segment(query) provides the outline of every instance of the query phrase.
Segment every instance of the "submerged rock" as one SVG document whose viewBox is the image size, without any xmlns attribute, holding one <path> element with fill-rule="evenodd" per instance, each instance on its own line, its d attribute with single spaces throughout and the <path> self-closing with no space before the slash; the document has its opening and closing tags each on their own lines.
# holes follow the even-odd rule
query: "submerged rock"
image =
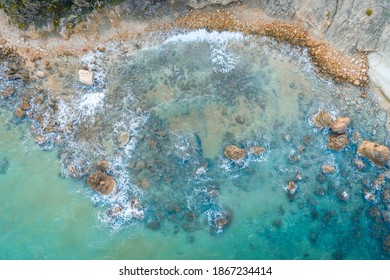
<svg viewBox="0 0 390 280">
<path fill-rule="evenodd" d="M 135 167 L 136 171 L 139 172 L 143 170 L 146 166 L 146 165 L 145 161 L 141 161 L 137 162 L 137 163 Z"/>
<path fill-rule="evenodd" d="M 113 192 L 115 188 L 116 184 L 113 178 L 110 176 L 99 171 L 96 172 L 90 175 L 87 181 L 88 185 L 95 191 L 100 193 L 104 195 L 107 195 Z"/>
<path fill-rule="evenodd" d="M 98 169 L 103 172 L 107 172 L 109 169 L 109 163 L 105 161 L 101 160 L 102 161 L 98 161 L 96 165 L 97 169 Z"/>
<path fill-rule="evenodd" d="M 335 171 L 335 167 L 327 164 L 324 164 L 322 167 L 322 172 L 325 174 L 329 173 L 333 173 Z"/>
<path fill-rule="evenodd" d="M 140 178 L 138 182 L 141 188 L 145 189 L 150 188 L 151 185 L 149 180 L 145 177 L 141 177 L 143 178 Z"/>
<path fill-rule="evenodd" d="M 228 209 L 223 211 L 222 212 L 220 216 L 221 217 L 216 218 L 213 224 L 210 229 L 213 232 L 220 232 L 224 229 L 229 225 L 231 224 L 232 220 L 233 214 L 231 209 Z"/>
<path fill-rule="evenodd" d="M 344 202 L 348 200 L 349 200 L 350 196 L 346 191 L 342 190 L 341 190 L 337 192 L 337 196 L 339 200 Z"/>
<path fill-rule="evenodd" d="M 362 170 L 365 169 L 366 166 L 363 161 L 362 161 L 358 159 L 354 159 L 354 162 L 355 166 L 358 170 Z"/>
<path fill-rule="evenodd" d="M 156 220 L 149 220 L 146 225 L 146 227 L 152 230 L 159 230 L 161 225 L 160 226 L 160 222 Z"/>
<path fill-rule="evenodd" d="M 129 133 L 125 132 L 120 132 L 117 139 L 119 148 L 122 148 L 128 144 L 130 140 L 130 136 Z"/>
<path fill-rule="evenodd" d="M 388 147 L 373 142 L 367 141 L 363 141 L 363 142 L 358 148 L 358 154 L 362 155 L 369 159 L 372 162 L 378 167 L 382 167 L 387 164 L 390 159 L 390 151 Z"/>
<path fill-rule="evenodd" d="M 381 190 L 383 183 L 385 179 L 385 178 L 384 174 L 380 174 L 373 182 L 372 184 L 373 188 L 377 190 Z"/>
<path fill-rule="evenodd" d="M 382 202 L 386 204 L 386 203 L 390 203 L 390 188 L 387 188 L 383 190 L 381 194 L 382 200 Z"/>
<path fill-rule="evenodd" d="M 31 108 L 29 102 L 24 98 L 23 97 L 23 101 L 21 105 L 20 106 L 21 109 L 25 110 L 29 110 Z"/>
<path fill-rule="evenodd" d="M 0 175 L 5 174 L 6 174 L 7 171 L 9 167 L 9 160 L 6 158 L 2 158 L 4 159 L 0 160 Z"/>
<path fill-rule="evenodd" d="M 287 192 L 291 195 L 295 194 L 295 193 L 297 189 L 297 185 L 294 183 L 296 182 L 290 181 L 285 189 L 286 189 Z"/>
<path fill-rule="evenodd" d="M 383 241 L 383 245 L 382 246 L 383 250 L 387 253 L 390 253 L 390 234 L 387 234 L 384 239 Z"/>
<path fill-rule="evenodd" d="M 229 145 L 225 150 L 224 153 L 226 157 L 234 161 L 239 161 L 243 159 L 244 159 L 245 155 L 245 151 L 244 150 L 233 145 Z"/>
<path fill-rule="evenodd" d="M 317 128 L 322 129 L 326 127 L 330 127 L 332 124 L 332 118 L 330 114 L 322 110 L 312 118 L 311 121 Z"/>
<path fill-rule="evenodd" d="M 251 147 L 250 150 L 250 152 L 256 156 L 258 156 L 264 152 L 265 152 L 265 148 L 261 147 Z"/>
<path fill-rule="evenodd" d="M 376 197 L 373 193 L 366 189 L 364 191 L 363 189 L 364 197 L 365 199 L 370 202 L 375 203 L 376 201 Z"/>
<path fill-rule="evenodd" d="M 91 71 L 81 69 L 78 73 L 79 77 L 79 81 L 83 84 L 88 86 L 92 86 L 93 84 L 93 72 Z"/>
<path fill-rule="evenodd" d="M 338 134 L 345 133 L 347 130 L 350 123 L 350 119 L 347 117 L 343 118 L 338 118 L 332 123 L 330 127 L 333 132 Z"/>
<path fill-rule="evenodd" d="M 14 94 L 14 89 L 11 87 L 7 88 L 9 89 L 3 91 L 2 93 L 2 97 L 5 99 Z"/>
<path fill-rule="evenodd" d="M 328 137 L 328 148 L 338 151 L 342 149 L 348 145 L 349 144 L 349 140 L 347 134 L 345 133 L 341 134 L 334 134 Z"/>
</svg>

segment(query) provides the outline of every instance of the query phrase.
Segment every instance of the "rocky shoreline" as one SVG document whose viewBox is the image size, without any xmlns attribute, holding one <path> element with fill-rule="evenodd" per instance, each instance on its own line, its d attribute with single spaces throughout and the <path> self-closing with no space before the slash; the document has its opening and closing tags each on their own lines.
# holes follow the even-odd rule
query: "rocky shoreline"
<svg viewBox="0 0 390 280">
<path fill-rule="evenodd" d="M 78 59 L 78 57 L 91 51 L 95 58 L 106 51 L 106 45 L 113 41 L 118 43 L 131 41 L 133 50 L 142 48 L 142 39 L 154 32 L 185 28 L 190 30 L 204 28 L 210 31 L 224 31 L 241 32 L 246 35 L 271 37 L 277 41 L 287 43 L 294 47 L 306 49 L 319 76 L 325 79 L 331 78 L 335 83 L 348 83 L 360 88 L 362 93 L 360 98 L 367 98 L 365 89 L 370 86 L 367 50 L 362 50 L 354 55 L 335 50 L 327 41 L 318 39 L 296 22 L 264 19 L 259 16 L 260 20 L 246 20 L 247 9 L 235 11 L 231 6 L 223 10 L 201 11 L 194 11 L 185 15 L 157 22 L 144 21 L 137 23 L 136 27 L 125 33 L 113 32 L 114 26 L 104 31 L 94 31 L 78 29 L 79 33 L 60 39 L 60 43 L 56 42 L 49 36 L 38 39 L 33 39 L 25 34 L 32 34 L 31 30 L 26 33 L 18 31 L 19 37 L 10 36 L 8 41 L 4 40 L 0 42 L 1 59 L 7 61 L 7 68 L 3 71 L 7 80 L 26 85 L 22 92 L 11 86 L 1 92 L 2 98 L 7 101 L 18 119 L 29 118 L 36 125 L 30 127 L 36 135 L 35 141 L 40 145 L 50 145 L 54 142 L 60 144 L 63 139 L 60 135 L 70 133 L 74 128 L 74 120 L 59 121 L 53 118 L 59 110 L 60 97 L 53 89 L 60 88 L 61 97 L 70 98 L 74 92 L 58 82 L 58 78 L 68 74 L 70 80 L 78 80 L 84 86 L 92 86 L 94 82 L 94 68 L 100 65 L 95 61 L 93 66 L 73 61 Z M 116 185 L 115 179 L 109 173 L 108 163 L 99 163 L 96 172 L 92 173 L 89 167 L 72 163 L 68 165 L 69 176 L 76 178 L 84 178 L 89 175 L 87 182 L 92 189 L 107 196 L 115 191 Z M 322 114 L 318 125 L 314 122 L 318 129 L 328 128 L 333 132 L 328 138 L 328 147 L 332 150 L 339 151 L 350 145 L 347 130 L 351 120 L 345 117 L 334 119 L 327 113 Z M 358 139 L 353 140 L 359 143 L 358 154 L 365 156 L 378 167 L 382 167 L 388 163 L 390 155 L 387 147 Z M 235 163 L 240 163 L 246 156 L 245 150 L 235 146 L 227 146 L 224 155 Z M 213 225 L 213 231 L 219 231 L 231 223 L 232 211 L 224 209 L 223 215 Z M 132 136 L 126 132 L 118 131 L 117 142 L 119 149 L 123 149 L 130 141 Z M 296 193 L 301 176 L 297 176 L 294 180 L 288 182 L 286 189 L 291 198 Z M 141 204 L 136 198 L 132 198 L 130 208 L 140 217 Z M 138 183 L 144 189 L 150 189 L 151 183 L 147 177 L 140 176 Z M 334 166 L 324 165 L 318 180 L 323 180 L 325 174 L 334 172 Z M 138 161 L 131 169 L 135 168 L 138 172 L 151 168 L 143 161 Z M 59 65 L 50 60 L 56 57 L 69 57 L 69 64 Z M 363 189 L 366 200 L 373 202 L 376 198 L 371 190 Z M 265 152 L 263 147 L 252 147 L 251 153 L 257 156 Z M 350 195 L 344 190 L 337 194 L 341 201 L 347 201 Z M 155 220 L 147 222 L 147 226 L 154 229 L 160 228 Z M 111 211 L 112 216 L 118 216 L 122 210 L 119 206 Z M 135 22 L 130 21 L 121 26 L 118 30 L 124 30 Z M 157 137 L 165 137 L 167 132 L 156 130 Z M 388 238 L 386 238 L 382 246 L 388 250 Z M 156 149 L 157 143 L 149 142 L 150 147 Z M 257 10 L 250 15 L 256 17 L 261 14 Z M 378 178 L 376 185 L 381 185 L 384 179 Z M 6 38 L 11 31 L 0 34 Z M 118 16 L 117 23 L 123 21 Z M 96 127 L 86 127 L 92 131 Z M 85 40 L 77 41 L 80 36 Z M 357 166 L 364 164 L 355 162 Z M 94 19 L 88 24 L 93 25 Z M 120 49 L 125 53 L 129 50 Z M 92 36 L 94 40 L 88 41 Z M 383 213 L 378 216 L 385 217 Z M 102 124 L 96 124 L 97 128 Z M 96 16 L 95 21 L 100 17 Z"/>
</svg>

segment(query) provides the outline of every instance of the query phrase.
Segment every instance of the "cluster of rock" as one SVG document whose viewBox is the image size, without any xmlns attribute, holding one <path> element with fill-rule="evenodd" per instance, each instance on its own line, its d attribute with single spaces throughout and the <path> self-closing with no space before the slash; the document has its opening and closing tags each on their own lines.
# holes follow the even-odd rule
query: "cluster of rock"
<svg viewBox="0 0 390 280">
<path fill-rule="evenodd" d="M 333 132 L 328 138 L 328 147 L 333 150 L 339 151 L 345 147 L 349 144 L 349 138 L 348 140 L 347 130 L 350 124 L 350 119 L 346 117 L 341 117 L 334 120 L 330 114 L 326 112 L 321 110 L 319 113 L 314 116 L 311 120 L 314 125 L 319 129 L 323 129 L 328 128 Z"/>
<path fill-rule="evenodd" d="M 114 177 L 102 172 L 107 172 L 109 169 L 109 164 L 105 161 L 99 161 L 96 166 L 99 171 L 97 171 L 93 173 L 88 177 L 87 182 L 90 188 L 97 192 L 102 194 L 104 195 L 108 195 L 112 193 L 115 189 L 116 185 L 116 183 L 113 178 Z"/>
<path fill-rule="evenodd" d="M 349 139 L 347 134 L 347 130 L 350 124 L 350 119 L 346 117 L 340 117 L 333 120 L 330 114 L 324 111 L 320 111 L 319 113 L 314 116 L 311 120 L 314 125 L 319 129 L 329 128 L 333 133 L 328 137 L 328 145 L 329 149 L 338 151 L 349 145 Z M 363 141 L 359 146 L 357 152 L 358 154 L 367 158 L 374 164 L 378 167 L 382 167 L 389 163 L 390 157 L 390 151 L 387 147 L 373 142 L 367 141 Z M 355 163 L 358 169 L 364 169 L 365 167 L 364 163 L 359 160 L 355 160 Z"/>
<path fill-rule="evenodd" d="M 226 157 L 237 163 L 239 163 L 243 161 L 246 155 L 246 151 L 245 150 L 233 145 L 231 145 L 226 148 L 225 147 L 224 153 Z M 261 154 L 265 152 L 265 148 L 261 147 L 250 147 L 248 153 L 255 155 L 257 157 L 261 155 Z"/>
</svg>

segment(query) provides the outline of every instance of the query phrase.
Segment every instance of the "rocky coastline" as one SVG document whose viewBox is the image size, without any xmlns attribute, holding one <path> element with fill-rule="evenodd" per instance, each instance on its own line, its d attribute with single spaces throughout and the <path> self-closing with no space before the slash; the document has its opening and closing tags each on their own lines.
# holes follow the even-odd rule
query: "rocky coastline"
<svg viewBox="0 0 390 280">
<path fill-rule="evenodd" d="M 359 88 L 363 99 L 367 98 L 366 90 L 373 88 L 388 96 L 387 78 L 377 78 L 384 70 L 374 72 L 370 70 L 373 60 L 372 56 L 377 52 L 387 58 L 388 49 L 380 42 L 390 34 L 384 22 L 376 45 L 378 51 L 371 47 L 371 42 L 366 45 L 357 41 L 355 50 L 351 50 L 351 41 L 347 46 L 339 47 L 340 38 L 334 35 L 321 36 L 321 32 L 311 30 L 314 24 L 313 15 L 307 17 L 307 21 L 302 22 L 302 16 L 309 8 L 303 8 L 301 1 L 287 1 L 289 5 L 280 10 L 280 5 L 273 2 L 268 7 L 256 6 L 255 1 L 223 1 L 188 1 L 181 10 L 177 5 L 173 13 L 162 19 L 149 18 L 140 20 L 122 19 L 119 6 L 97 12 L 93 12 L 86 21 L 58 33 L 32 27 L 25 31 L 20 30 L 12 24 L 5 23 L 0 31 L 0 59 L 6 61 L 7 69 L 2 70 L 6 79 L 24 86 L 16 87 L 8 86 L 1 94 L 18 121 L 27 118 L 36 124 L 30 128 L 35 134 L 35 140 L 40 146 L 59 144 L 64 141 L 61 135 L 68 135 L 74 128 L 75 120 L 70 119 L 60 123 L 52 117 L 59 111 L 60 97 L 70 98 L 74 92 L 59 82 L 58 76 L 68 72 L 69 79 L 78 80 L 82 86 L 88 87 L 94 85 L 94 70 L 89 65 L 78 62 L 78 57 L 92 51 L 97 56 L 107 51 L 105 46 L 114 41 L 119 43 L 131 41 L 133 50 L 141 48 L 142 39 L 154 32 L 182 29 L 191 30 L 203 28 L 212 31 L 221 31 L 241 32 L 246 35 L 257 36 L 266 36 L 298 48 L 307 50 L 318 75 L 337 84 L 347 83 Z M 345 150 L 353 142 L 358 145 L 357 155 L 365 157 L 379 169 L 389 165 L 390 150 L 382 143 L 375 143 L 373 139 L 363 139 L 357 136 L 350 140 L 349 125 L 355 121 L 344 116 L 332 117 L 329 113 L 321 111 L 310 120 L 318 130 L 329 131 L 328 148 L 336 152 Z M 110 171 L 110 163 L 101 160 L 95 167 L 95 172 L 88 166 L 77 165 L 73 163 L 68 166 L 69 175 L 75 179 L 83 178 L 94 191 L 103 195 L 109 195 L 116 191 L 116 182 Z M 224 150 L 224 155 L 235 164 L 240 165 L 245 157 L 252 154 L 258 156 L 267 150 L 261 147 L 252 147 L 247 151 L 231 144 Z M 140 187 L 147 190 L 152 186 L 150 180 L 143 175 L 146 169 L 151 169 L 147 162 L 141 161 L 130 163 L 130 168 L 141 174 L 138 181 Z M 231 223 L 233 215 L 231 209 L 223 209 L 223 215 L 214 222 L 211 231 L 218 232 Z M 337 1 L 334 11 L 324 16 L 328 20 L 320 26 L 328 31 L 334 29 L 334 22 L 340 20 L 335 14 L 346 5 L 340 7 Z M 128 132 L 118 131 L 116 137 L 118 149 L 125 149 L 133 137 Z M 285 188 L 291 201 L 298 190 L 301 175 L 288 182 Z M 131 199 L 131 208 L 137 218 L 143 217 L 142 206 L 136 197 Z M 378 192 L 365 187 L 363 191 L 365 200 L 375 203 L 379 198 L 374 195 Z M 326 174 L 335 172 L 335 166 L 323 165 L 318 177 L 320 181 L 325 181 Z M 69 64 L 63 65 L 52 63 L 52 59 L 57 57 L 69 58 Z M 388 216 L 388 209 L 372 214 L 382 221 Z M 337 193 L 339 200 L 346 202 L 350 195 L 344 190 Z M 101 29 L 92 27 L 103 18 L 110 22 Z M 166 131 L 156 129 L 153 133 L 156 138 L 166 138 Z M 156 220 L 147 221 L 147 228 L 158 229 L 160 225 Z M 388 174 L 384 172 L 383 178 L 379 177 L 370 186 L 381 186 L 384 179 Z M 382 243 L 385 251 L 389 251 L 389 236 L 387 235 Z M 118 206 L 110 211 L 113 217 L 120 214 L 122 206 Z M 364 163 L 359 158 L 355 164 L 357 169 L 364 169 Z M 382 200 L 389 208 L 387 195 L 382 191 Z M 152 141 L 147 143 L 152 150 L 156 150 L 157 143 Z M 361 3 L 360 12 L 366 14 L 366 4 Z M 200 173 L 207 167 L 207 163 L 198 169 Z M 164 10 L 165 3 L 156 8 Z M 281 20 L 280 16 L 286 16 L 286 20 Z M 56 88 L 60 93 L 54 95 Z M 292 15 L 290 9 L 296 9 Z M 209 194 L 211 201 L 214 194 Z M 212 189 L 209 193 L 219 191 Z M 149 8 L 158 4 L 152 3 Z M 314 17 L 317 24 L 320 20 Z M 367 38 L 362 36 L 363 43 Z M 275 14 L 277 10 L 283 14 Z M 382 68 L 388 66 L 380 64 Z"/>
</svg>

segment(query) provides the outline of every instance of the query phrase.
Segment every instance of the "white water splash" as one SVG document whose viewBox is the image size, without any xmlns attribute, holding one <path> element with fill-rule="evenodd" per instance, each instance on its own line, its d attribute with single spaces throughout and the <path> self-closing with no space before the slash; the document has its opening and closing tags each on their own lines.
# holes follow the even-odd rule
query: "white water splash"
<svg viewBox="0 0 390 280">
<path fill-rule="evenodd" d="M 217 32 L 215 31 L 209 32 L 204 29 L 193 31 L 188 33 L 175 35 L 167 39 L 163 44 L 174 43 L 183 43 L 204 42 L 210 45 L 210 58 L 213 65 L 214 72 L 227 73 L 233 70 L 239 61 L 239 57 L 230 50 L 230 52 L 228 48 L 228 43 L 233 42 L 241 42 L 244 38 L 244 34 L 237 32 Z"/>
</svg>

